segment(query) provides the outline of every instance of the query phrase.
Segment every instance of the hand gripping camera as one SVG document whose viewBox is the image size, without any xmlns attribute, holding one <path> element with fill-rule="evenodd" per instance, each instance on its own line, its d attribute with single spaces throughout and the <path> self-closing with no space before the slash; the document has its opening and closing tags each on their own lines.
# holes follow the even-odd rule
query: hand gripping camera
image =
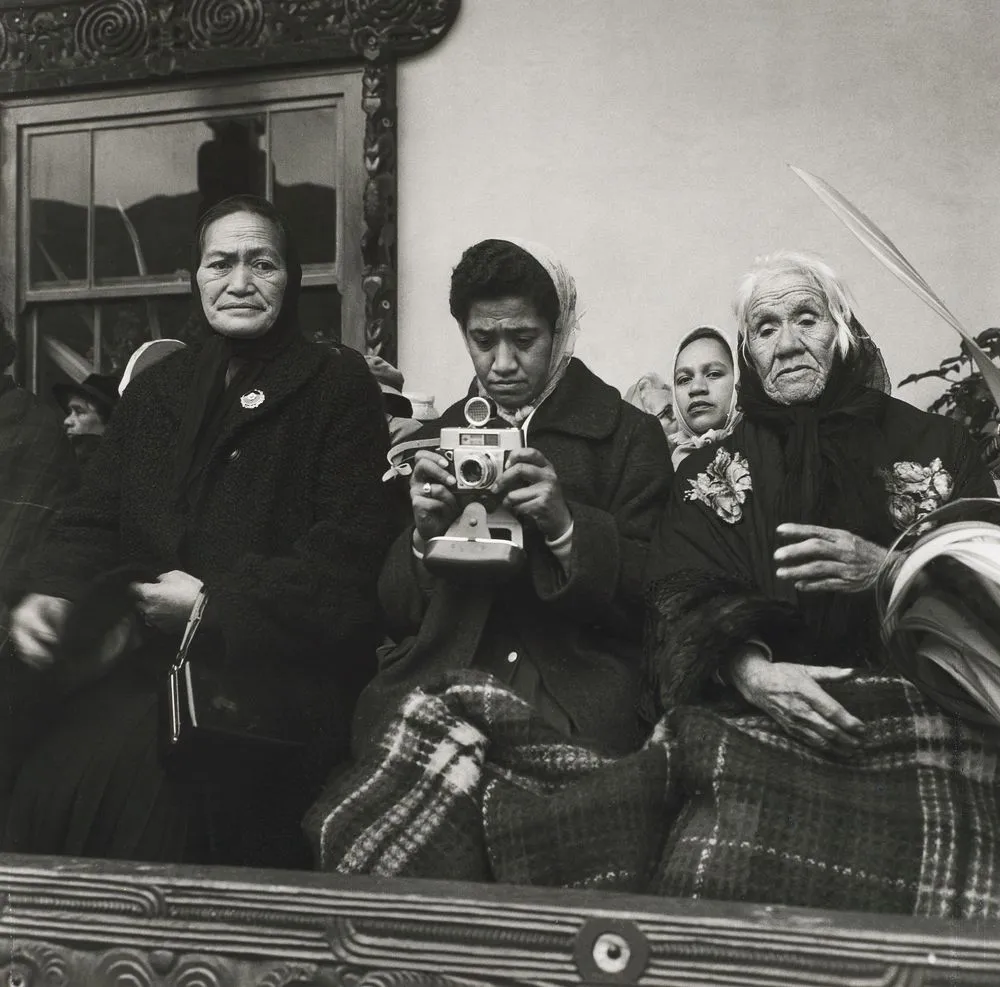
<svg viewBox="0 0 1000 987">
<path fill-rule="evenodd" d="M 463 408 L 469 427 L 442 427 L 438 450 L 450 461 L 456 481 L 454 491 L 463 511 L 444 535 L 430 539 L 424 558 L 425 567 L 439 575 L 485 582 L 499 582 L 513 574 L 524 563 L 523 533 L 520 523 L 490 492 L 490 488 L 504 471 L 510 451 L 524 447 L 523 434 L 519 428 L 485 428 L 492 415 L 491 403 L 483 397 L 470 397 Z"/>
</svg>

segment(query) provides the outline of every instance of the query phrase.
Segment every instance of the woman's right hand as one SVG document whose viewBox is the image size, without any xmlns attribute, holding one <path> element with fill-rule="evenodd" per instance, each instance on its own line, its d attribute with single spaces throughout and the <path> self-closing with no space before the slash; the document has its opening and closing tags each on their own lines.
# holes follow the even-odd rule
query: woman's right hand
<svg viewBox="0 0 1000 987">
<path fill-rule="evenodd" d="M 413 471 L 410 478 L 410 493 L 415 529 L 420 538 L 425 542 L 446 532 L 461 511 L 453 492 L 456 481 L 448 460 L 441 454 L 428 450 L 421 450 L 416 453 Z"/>
<path fill-rule="evenodd" d="M 11 616 L 11 636 L 21 660 L 31 667 L 40 670 L 50 667 L 54 659 L 54 648 L 71 607 L 70 601 L 57 597 L 39 594 L 29 594 L 14 609 Z"/>
<path fill-rule="evenodd" d="M 838 681 L 851 677 L 855 669 L 830 666 L 812 666 L 783 662 L 772 662 L 758 652 L 751 651 L 736 659 L 730 666 L 729 673 L 733 684 L 747 701 L 771 715 L 790 735 L 813 747 L 845 755 L 855 753 L 861 745 L 865 729 L 863 722 L 852 715 L 823 689 L 821 683 L 825 681 Z"/>
</svg>

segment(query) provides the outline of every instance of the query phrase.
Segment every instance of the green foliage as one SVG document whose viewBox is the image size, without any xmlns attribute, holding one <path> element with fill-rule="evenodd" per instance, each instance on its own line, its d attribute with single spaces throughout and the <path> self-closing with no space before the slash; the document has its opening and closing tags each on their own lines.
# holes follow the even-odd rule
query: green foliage
<svg viewBox="0 0 1000 987">
<path fill-rule="evenodd" d="M 981 374 L 975 368 L 964 342 L 959 353 L 942 361 L 938 368 L 912 374 L 901 381 L 899 387 L 935 376 L 948 384 L 945 390 L 929 407 L 929 411 L 950 417 L 964 424 L 980 443 L 984 458 L 995 476 L 1000 474 L 1000 415 Z M 976 337 L 976 341 L 995 363 L 1000 357 L 1000 328 L 993 327 L 985 330 Z"/>
</svg>

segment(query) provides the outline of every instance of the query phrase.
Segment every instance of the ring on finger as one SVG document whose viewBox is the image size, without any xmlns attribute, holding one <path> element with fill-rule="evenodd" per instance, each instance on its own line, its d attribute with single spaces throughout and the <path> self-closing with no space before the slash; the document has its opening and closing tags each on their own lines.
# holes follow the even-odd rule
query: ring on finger
<svg viewBox="0 0 1000 987">
<path fill-rule="evenodd" d="M 429 482 L 425 482 L 422 487 L 422 491 L 423 495 L 427 496 L 431 494 L 432 490 L 432 484 Z"/>
</svg>

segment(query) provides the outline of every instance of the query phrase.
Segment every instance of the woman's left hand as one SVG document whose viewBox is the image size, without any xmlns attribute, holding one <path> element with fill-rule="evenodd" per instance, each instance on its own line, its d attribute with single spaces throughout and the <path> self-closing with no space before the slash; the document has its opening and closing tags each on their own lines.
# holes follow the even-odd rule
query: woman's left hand
<svg viewBox="0 0 1000 987">
<path fill-rule="evenodd" d="M 202 581 L 183 571 L 173 570 L 159 575 L 155 583 L 133 583 L 131 588 L 136 600 L 136 606 L 146 623 L 162 631 L 169 632 L 182 630 L 188 619 L 203 585 Z"/>
<path fill-rule="evenodd" d="M 532 448 L 514 449 L 510 454 L 504 471 L 492 488 L 493 492 L 503 497 L 504 506 L 519 517 L 528 517 L 533 520 L 545 538 L 552 541 L 564 534 L 572 523 L 572 516 L 562 492 L 558 477 L 553 466 L 541 452 Z"/>
<path fill-rule="evenodd" d="M 795 588 L 802 592 L 860 592 L 873 587 L 878 572 L 887 554 L 887 549 L 844 530 L 804 524 L 782 523 L 777 528 L 777 534 L 789 543 L 775 550 L 774 559 L 778 566 L 776 573 L 777 578 L 794 582 Z"/>
</svg>

